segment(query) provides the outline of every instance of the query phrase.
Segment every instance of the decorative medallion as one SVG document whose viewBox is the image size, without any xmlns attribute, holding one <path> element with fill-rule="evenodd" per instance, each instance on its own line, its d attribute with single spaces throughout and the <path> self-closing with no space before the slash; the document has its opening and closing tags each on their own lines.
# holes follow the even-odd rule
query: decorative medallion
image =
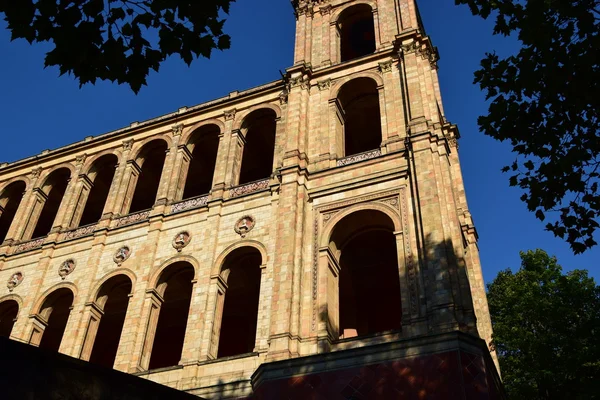
<svg viewBox="0 0 600 400">
<path fill-rule="evenodd" d="M 68 259 L 61 264 L 58 271 L 59 276 L 64 280 L 66 276 L 73 272 L 73 269 L 74 271 L 76 265 L 74 260 L 72 259 Z"/>
<path fill-rule="evenodd" d="M 247 215 L 239 219 L 236 223 L 234 228 L 236 232 L 237 233 L 243 238 L 245 237 L 247 233 L 253 229 L 255 225 L 255 221 L 254 217 Z"/>
<path fill-rule="evenodd" d="M 190 243 L 191 238 L 190 234 L 186 231 L 182 231 L 175 236 L 172 243 L 173 247 L 179 252 Z"/>
<path fill-rule="evenodd" d="M 8 281 L 7 284 L 9 291 L 11 291 L 16 287 L 21 284 L 24 278 L 22 273 L 21 272 L 17 272 L 12 275 Z"/>
<path fill-rule="evenodd" d="M 123 246 L 117 250 L 113 257 L 114 262 L 120 266 L 122 263 L 128 259 L 131 253 L 131 249 L 127 246 Z"/>
</svg>

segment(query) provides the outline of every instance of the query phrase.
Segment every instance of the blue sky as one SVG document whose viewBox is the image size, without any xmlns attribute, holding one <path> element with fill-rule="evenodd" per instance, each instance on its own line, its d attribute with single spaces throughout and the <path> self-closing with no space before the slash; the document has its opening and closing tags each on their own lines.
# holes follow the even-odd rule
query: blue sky
<svg viewBox="0 0 600 400">
<path fill-rule="evenodd" d="M 179 58 L 168 59 L 159 72 L 151 75 L 146 86 L 136 97 L 128 87 L 109 83 L 100 83 L 80 89 L 73 77 L 59 77 L 56 68 L 43 69 L 44 54 L 50 47 L 42 45 L 31 46 L 25 41 L 11 42 L 4 20 L 0 22 L 0 138 L 0 161 L 12 161 L 129 125 L 132 121 L 141 121 L 225 95 L 232 91 L 245 89 L 278 79 L 279 73 L 293 63 L 294 17 L 288 0 L 239 0 L 232 7 L 225 29 L 233 38 L 231 50 L 214 53 L 210 60 L 196 60 L 189 69 Z M 446 116 L 452 122 L 458 125 L 461 131 L 460 154 L 469 204 L 480 236 L 480 249 L 485 279 L 489 282 L 500 270 L 510 267 L 515 271 L 520 265 L 519 250 L 541 248 L 556 256 L 565 269 L 586 268 L 599 281 L 600 247 L 575 257 L 566 243 L 544 231 L 543 226 L 519 200 L 520 191 L 508 186 L 507 175 L 500 173 L 500 168 L 514 159 L 509 146 L 492 140 L 478 131 L 476 118 L 488 110 L 480 89 L 472 84 L 473 75 L 486 51 L 496 50 L 501 54 L 508 54 L 517 48 L 515 42 L 491 35 L 492 23 L 473 17 L 465 6 L 454 6 L 454 0 L 421 0 L 419 4 L 427 32 L 440 52 L 439 72 Z"/>
</svg>

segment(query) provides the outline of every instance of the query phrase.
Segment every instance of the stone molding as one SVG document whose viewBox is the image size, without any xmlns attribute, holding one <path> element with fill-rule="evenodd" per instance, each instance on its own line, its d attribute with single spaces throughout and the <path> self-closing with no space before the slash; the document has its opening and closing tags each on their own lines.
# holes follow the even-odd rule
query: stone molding
<svg viewBox="0 0 600 400">
<path fill-rule="evenodd" d="M 176 213 L 188 210 L 204 207 L 208 204 L 208 195 L 204 195 L 190 199 L 189 199 L 176 203 L 171 206 L 171 213 Z"/>
<path fill-rule="evenodd" d="M 61 240 L 61 241 L 65 241 L 74 239 L 86 236 L 93 234 L 97 225 L 98 224 L 93 224 L 91 225 L 90 225 L 74 229 L 68 231 L 63 233 Z"/>
<path fill-rule="evenodd" d="M 357 154 L 342 158 L 337 160 L 337 166 L 343 166 L 352 164 L 371 159 L 378 157 L 382 155 L 381 149 L 377 149 Z"/>
<path fill-rule="evenodd" d="M 117 218 L 116 227 L 119 227 L 139 222 L 148 219 L 148 218 L 150 214 L 150 210 L 146 210 L 146 211 L 139 212 L 127 215 L 118 219 Z"/>
<path fill-rule="evenodd" d="M 263 190 L 268 189 L 270 180 L 269 178 L 265 179 L 256 181 L 246 184 L 234 187 L 230 189 L 230 197 L 232 198 L 237 197 L 256 192 Z"/>
<path fill-rule="evenodd" d="M 13 254 L 20 253 L 34 249 L 40 248 L 43 244 L 46 238 L 47 237 L 43 237 L 43 238 L 34 239 L 17 245 L 13 253 Z"/>
</svg>

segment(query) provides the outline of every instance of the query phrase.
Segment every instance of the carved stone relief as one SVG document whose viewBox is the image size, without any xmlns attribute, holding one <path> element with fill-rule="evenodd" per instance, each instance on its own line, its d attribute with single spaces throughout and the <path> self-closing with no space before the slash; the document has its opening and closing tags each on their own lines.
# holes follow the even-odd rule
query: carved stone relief
<svg viewBox="0 0 600 400">
<path fill-rule="evenodd" d="M 7 283 L 7 288 L 12 292 L 17 286 L 21 284 L 24 278 L 23 274 L 21 272 L 17 272 L 13 274 L 12 274 Z"/>
<path fill-rule="evenodd" d="M 65 279 L 67 275 L 71 274 L 75 268 L 76 264 L 74 260 L 73 259 L 69 259 L 61 263 L 61 264 L 58 271 L 59 276 L 64 280 Z"/>
<path fill-rule="evenodd" d="M 116 251 L 113 257 L 114 262 L 119 266 L 130 257 L 131 253 L 131 249 L 127 246 L 123 246 Z"/>
<path fill-rule="evenodd" d="M 179 252 L 181 252 L 183 248 L 187 246 L 191 240 L 191 236 L 188 231 L 183 231 L 175 235 L 175 236 L 172 242 L 172 246 Z"/>
<path fill-rule="evenodd" d="M 253 229 L 255 225 L 255 221 L 254 217 L 247 215 L 245 215 L 237 221 L 234 227 L 235 232 L 237 233 L 243 238 Z"/>
</svg>

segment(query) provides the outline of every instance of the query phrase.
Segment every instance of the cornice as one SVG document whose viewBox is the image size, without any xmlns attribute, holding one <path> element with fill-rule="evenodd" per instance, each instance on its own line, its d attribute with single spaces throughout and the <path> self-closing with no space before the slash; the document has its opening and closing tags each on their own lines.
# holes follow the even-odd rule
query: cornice
<svg viewBox="0 0 600 400">
<path fill-rule="evenodd" d="M 190 107 L 182 107 L 173 112 L 141 122 L 133 122 L 129 126 L 95 136 L 88 136 L 83 140 L 52 150 L 45 150 L 39 154 L 8 163 L 0 163 L 0 176 L 21 168 L 30 168 L 40 163 L 53 158 L 66 156 L 110 142 L 115 140 L 115 146 L 121 146 L 120 140 L 124 140 L 142 131 L 151 129 L 158 126 L 172 124 L 184 118 L 193 117 L 202 112 L 207 112 L 219 107 L 232 107 L 236 104 L 249 98 L 271 92 L 280 92 L 284 85 L 284 80 L 280 79 L 275 81 L 239 92 L 235 91 L 226 96 Z"/>
</svg>

